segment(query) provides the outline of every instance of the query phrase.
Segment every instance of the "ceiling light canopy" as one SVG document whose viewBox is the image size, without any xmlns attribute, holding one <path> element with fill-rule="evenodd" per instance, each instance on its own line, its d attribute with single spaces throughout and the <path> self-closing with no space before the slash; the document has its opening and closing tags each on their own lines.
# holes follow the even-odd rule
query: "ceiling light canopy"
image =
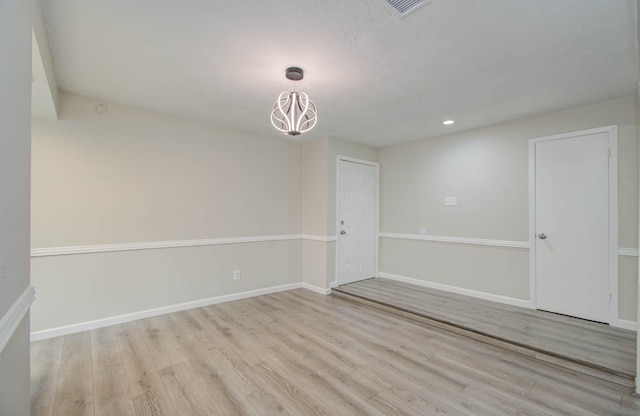
<svg viewBox="0 0 640 416">
<path fill-rule="evenodd" d="M 285 72 L 286 78 L 294 81 L 294 91 L 281 93 L 276 102 L 271 113 L 271 121 L 274 127 L 285 134 L 293 136 L 299 135 L 312 129 L 315 125 L 317 121 L 317 113 L 315 105 L 304 92 L 295 92 L 295 81 L 299 81 L 303 79 L 304 74 L 302 69 L 298 67 L 290 67 Z"/>
<path fill-rule="evenodd" d="M 455 121 L 453 120 L 446 120 L 442 122 L 442 124 L 447 125 L 451 125 L 455 123 Z"/>
</svg>

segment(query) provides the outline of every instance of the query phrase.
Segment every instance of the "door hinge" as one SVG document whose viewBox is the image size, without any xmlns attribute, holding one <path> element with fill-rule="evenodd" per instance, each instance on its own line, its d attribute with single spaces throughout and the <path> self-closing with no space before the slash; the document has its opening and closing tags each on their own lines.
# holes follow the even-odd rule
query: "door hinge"
<svg viewBox="0 0 640 416">
<path fill-rule="evenodd" d="M 610 293 L 609 296 L 609 303 L 613 302 L 612 301 L 612 293 Z"/>
</svg>

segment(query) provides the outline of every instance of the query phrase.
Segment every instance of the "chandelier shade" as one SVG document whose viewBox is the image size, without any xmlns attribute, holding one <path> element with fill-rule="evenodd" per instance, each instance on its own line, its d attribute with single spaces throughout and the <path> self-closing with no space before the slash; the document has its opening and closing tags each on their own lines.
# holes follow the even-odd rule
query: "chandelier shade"
<svg viewBox="0 0 640 416">
<path fill-rule="evenodd" d="M 308 97 L 304 92 L 284 92 L 280 94 L 275 104 L 271 113 L 271 122 L 274 127 L 285 134 L 293 136 L 299 135 L 312 129 L 315 125 L 317 121 L 317 111 L 314 103 Z M 303 79 L 303 72 L 302 68 L 292 67 L 287 69 L 286 76 L 289 80 L 297 81 Z"/>
</svg>

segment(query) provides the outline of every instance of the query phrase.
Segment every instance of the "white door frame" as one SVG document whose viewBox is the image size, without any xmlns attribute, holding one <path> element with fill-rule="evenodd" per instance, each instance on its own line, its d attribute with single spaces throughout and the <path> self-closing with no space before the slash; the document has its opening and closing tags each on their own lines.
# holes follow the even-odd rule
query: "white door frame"
<svg viewBox="0 0 640 416">
<path fill-rule="evenodd" d="M 339 222 L 340 206 L 340 162 L 344 161 L 373 166 L 376 171 L 376 195 L 375 199 L 376 215 L 373 246 L 374 252 L 374 277 L 377 277 L 379 273 L 379 254 L 378 250 L 379 242 L 379 226 L 380 210 L 379 203 L 380 199 L 379 178 L 379 163 L 369 161 L 340 155 L 337 155 L 336 164 L 336 209 L 335 213 L 336 241 L 335 268 L 335 280 L 329 287 L 334 287 L 340 284 L 339 280 L 340 242 L 339 234 L 340 226 Z"/>
<path fill-rule="evenodd" d="M 532 308 L 537 308 L 536 291 L 536 222 L 535 167 L 535 145 L 540 142 L 564 139 L 572 137 L 603 133 L 608 133 L 610 151 L 609 166 L 609 272 L 611 299 L 609 313 L 609 324 L 613 326 L 619 326 L 618 300 L 619 296 L 618 289 L 618 190 L 617 171 L 618 167 L 617 140 L 617 125 L 602 127 L 566 133 L 537 138 L 529 139 L 529 231 L 530 257 L 530 296 Z"/>
</svg>

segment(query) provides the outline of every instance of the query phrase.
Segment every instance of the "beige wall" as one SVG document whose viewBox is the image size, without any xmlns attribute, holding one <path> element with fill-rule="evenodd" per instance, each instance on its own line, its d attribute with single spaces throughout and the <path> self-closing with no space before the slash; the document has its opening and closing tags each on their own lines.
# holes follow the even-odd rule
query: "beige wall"
<svg viewBox="0 0 640 416">
<path fill-rule="evenodd" d="M 328 289 L 333 273 L 330 269 L 331 265 L 329 261 L 330 250 L 333 245 L 328 242 L 323 241 L 305 240 L 302 246 L 302 270 L 303 268 L 302 278 L 304 283 L 323 290 Z"/>
<path fill-rule="evenodd" d="M 345 156 L 375 162 L 379 162 L 379 149 L 330 137 L 323 137 L 304 142 L 303 147 L 303 232 L 306 234 L 335 236 L 336 231 L 337 156 Z"/>
<path fill-rule="evenodd" d="M 327 237 L 327 199 L 328 185 L 327 180 L 328 176 L 327 153 L 328 142 L 326 138 L 321 137 L 303 142 L 303 161 L 302 165 L 303 179 L 302 205 L 303 217 L 303 234 L 318 237 Z M 302 246 L 302 278 L 304 283 L 321 289 L 328 289 L 327 276 L 327 255 L 328 245 L 327 241 L 305 240 Z"/>
<path fill-rule="evenodd" d="M 95 107 L 101 100 L 61 92 L 60 97 L 61 119 L 33 118 L 32 247 L 36 249 L 62 247 L 252 236 L 305 234 L 323 237 L 335 235 L 336 158 L 337 154 L 377 161 L 378 150 L 329 138 L 321 138 L 303 143 L 266 137 L 110 103 L 106 114 L 97 114 Z M 335 242 L 293 240 L 257 243 L 36 257 L 32 259 L 32 278 L 39 297 L 33 308 L 32 331 L 41 331 L 219 296 L 301 282 L 326 290 L 335 278 Z M 232 281 L 231 276 L 234 269 L 242 270 L 241 281 Z"/>
<path fill-rule="evenodd" d="M 304 234 L 323 237 L 336 235 L 336 167 L 338 154 L 381 163 L 381 232 L 416 234 L 419 227 L 425 227 L 431 235 L 526 241 L 528 222 L 528 138 L 612 124 L 619 125 L 620 246 L 635 247 L 637 238 L 637 122 L 635 98 L 627 98 L 380 150 L 327 137 L 301 142 L 266 137 L 109 103 L 107 114 L 96 114 L 95 107 L 99 100 L 63 93 L 61 99 L 61 121 L 33 119 L 33 168 L 32 239 L 34 248 L 251 236 Z M 326 290 L 335 279 L 335 241 L 287 241 L 33 258 L 33 278 L 38 294 L 32 326 L 36 331 L 228 294 L 300 282 Z M 385 239 L 381 239 L 380 271 L 523 300 L 529 299 L 528 250 Z M 620 318 L 634 320 L 637 285 L 636 258 L 620 257 Z M 446 209 L 441 200 L 449 195 L 459 197 L 456 209 Z M 236 283 L 230 278 L 234 269 L 242 270 L 242 279 Z"/>
<path fill-rule="evenodd" d="M 327 153 L 328 142 L 326 138 L 317 138 L 303 143 L 302 183 L 303 189 L 302 196 L 303 222 L 302 229 L 304 234 L 325 236 L 327 232 L 327 199 L 328 185 L 327 180 L 328 176 Z"/>
<path fill-rule="evenodd" d="M 33 158 L 32 248 L 43 247 L 286 234 L 301 233 L 301 144 L 290 140 L 264 137 L 194 121 L 108 103 L 109 111 L 101 115 L 94 110 L 98 100 L 65 93 L 61 95 L 61 120 L 33 119 Z"/>
<path fill-rule="evenodd" d="M 31 1 L 7 0 L 0 4 L 0 55 L 2 59 L 0 66 L 0 317 L 4 317 L 17 300 L 29 286 L 29 232 L 30 136 L 31 58 Z M 29 317 L 27 313 L 0 352 L 0 415 L 30 415 L 29 388 L 30 384 L 29 363 Z"/>
<path fill-rule="evenodd" d="M 61 117 L 59 121 L 38 118 L 33 121 L 32 246 L 37 248 L 276 235 L 299 235 L 302 231 L 302 143 L 281 138 L 272 138 L 110 103 L 106 114 L 97 114 L 95 107 L 100 101 L 63 92 L 60 96 Z M 32 329 L 37 331 L 218 296 L 287 284 L 301 281 L 301 240 L 295 240 L 74 255 L 33 258 L 32 280 L 39 296 L 33 308 Z M 241 269 L 242 280 L 232 281 L 233 269 Z"/>
<path fill-rule="evenodd" d="M 420 227 L 425 227 L 430 235 L 521 241 L 528 241 L 528 140 L 532 138 L 614 124 L 618 125 L 619 203 L 619 242 L 621 247 L 636 248 L 638 238 L 638 122 L 636 97 L 628 97 L 574 109 L 567 110 L 437 138 L 382 149 L 380 153 L 381 169 L 381 232 L 417 234 Z M 416 241 L 403 241 L 383 238 L 380 271 L 524 300 L 529 300 L 529 281 L 528 254 L 526 250 L 509 248 L 500 249 Z M 635 321 L 636 301 L 624 290 L 636 293 L 637 275 L 632 265 L 637 259 L 620 258 L 620 318 Z M 458 204 L 455 208 L 444 207 L 444 196 L 457 196 Z M 487 262 L 492 259 L 501 266 L 493 268 Z"/>
</svg>

